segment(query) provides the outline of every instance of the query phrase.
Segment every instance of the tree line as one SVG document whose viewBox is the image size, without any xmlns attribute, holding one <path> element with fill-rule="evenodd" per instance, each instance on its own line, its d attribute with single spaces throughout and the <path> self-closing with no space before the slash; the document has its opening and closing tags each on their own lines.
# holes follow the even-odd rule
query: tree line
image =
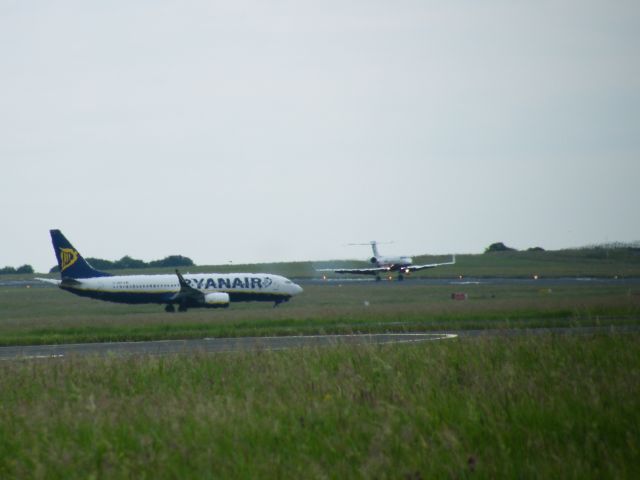
<svg viewBox="0 0 640 480">
<path fill-rule="evenodd" d="M 87 257 L 86 260 L 92 267 L 98 270 L 135 269 L 173 267 L 187 267 L 196 266 L 190 258 L 179 255 L 171 255 L 159 260 L 155 260 L 147 262 L 127 256 L 122 257 L 120 260 L 113 261 L 91 257 Z M 49 273 L 56 273 L 60 271 L 57 265 L 50 269 Z"/>
<path fill-rule="evenodd" d="M 4 267 L 0 269 L 0 275 L 15 274 L 33 274 L 34 270 L 31 265 L 26 264 L 16 268 L 9 266 Z"/>
</svg>

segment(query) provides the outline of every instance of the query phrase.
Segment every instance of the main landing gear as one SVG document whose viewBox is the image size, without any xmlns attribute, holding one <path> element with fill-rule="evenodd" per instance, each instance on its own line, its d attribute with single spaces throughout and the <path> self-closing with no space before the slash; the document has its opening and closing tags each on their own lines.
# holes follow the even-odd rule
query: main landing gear
<svg viewBox="0 0 640 480">
<path fill-rule="evenodd" d="M 175 306 L 172 304 L 167 304 L 165 307 L 165 312 L 172 313 L 176 312 Z M 178 312 L 186 312 L 188 307 L 184 304 L 179 304 L 178 307 Z"/>
<path fill-rule="evenodd" d="M 275 308 L 281 304 L 282 303 L 288 302 L 289 300 L 288 298 L 284 298 L 282 299 L 278 299 L 274 301 L 273 309 L 274 308 Z"/>
</svg>

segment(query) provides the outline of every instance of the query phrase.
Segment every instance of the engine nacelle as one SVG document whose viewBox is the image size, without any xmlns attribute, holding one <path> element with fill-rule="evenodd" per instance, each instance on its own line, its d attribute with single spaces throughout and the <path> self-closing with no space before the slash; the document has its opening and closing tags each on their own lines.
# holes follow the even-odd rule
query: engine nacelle
<svg viewBox="0 0 640 480">
<path fill-rule="evenodd" d="M 370 260 L 370 263 L 375 264 L 379 263 L 378 262 L 376 257 L 372 257 Z"/>
<path fill-rule="evenodd" d="M 204 295 L 204 303 L 205 307 L 210 308 L 228 308 L 230 300 L 229 294 L 222 292 L 212 292 Z"/>
</svg>

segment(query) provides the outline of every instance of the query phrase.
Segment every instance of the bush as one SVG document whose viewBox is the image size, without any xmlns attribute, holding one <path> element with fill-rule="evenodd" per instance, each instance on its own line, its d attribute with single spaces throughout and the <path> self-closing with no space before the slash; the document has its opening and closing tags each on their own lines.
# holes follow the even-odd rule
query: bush
<svg viewBox="0 0 640 480">
<path fill-rule="evenodd" d="M 13 267 L 7 266 L 1 269 L 0 270 L 0 275 L 5 274 L 33 274 L 34 270 L 31 265 L 26 264 L 17 268 L 17 269 Z"/>
<path fill-rule="evenodd" d="M 164 259 L 147 262 L 127 256 L 122 257 L 120 260 L 112 261 L 90 257 L 85 260 L 94 268 L 98 270 L 129 269 L 155 268 L 166 267 L 190 267 L 196 265 L 190 258 L 179 255 L 172 255 L 164 258 Z M 50 269 L 49 273 L 58 273 L 61 271 L 57 265 Z M 7 273 L 15 273 L 15 270 L 13 270 Z M 34 273 L 32 272 L 24 272 L 27 273 Z"/>
<path fill-rule="evenodd" d="M 516 249 L 507 246 L 503 243 L 501 242 L 497 242 L 492 244 L 485 249 L 485 253 L 493 252 L 512 251 L 516 251 Z"/>
</svg>

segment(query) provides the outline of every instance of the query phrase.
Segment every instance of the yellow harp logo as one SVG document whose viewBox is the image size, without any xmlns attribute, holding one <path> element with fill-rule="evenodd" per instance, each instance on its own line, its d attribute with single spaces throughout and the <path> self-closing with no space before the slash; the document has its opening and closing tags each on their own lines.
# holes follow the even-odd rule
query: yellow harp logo
<svg viewBox="0 0 640 480">
<path fill-rule="evenodd" d="M 64 271 L 71 266 L 77 261 L 78 257 L 78 252 L 73 249 L 69 248 L 60 248 L 61 271 Z"/>
</svg>

